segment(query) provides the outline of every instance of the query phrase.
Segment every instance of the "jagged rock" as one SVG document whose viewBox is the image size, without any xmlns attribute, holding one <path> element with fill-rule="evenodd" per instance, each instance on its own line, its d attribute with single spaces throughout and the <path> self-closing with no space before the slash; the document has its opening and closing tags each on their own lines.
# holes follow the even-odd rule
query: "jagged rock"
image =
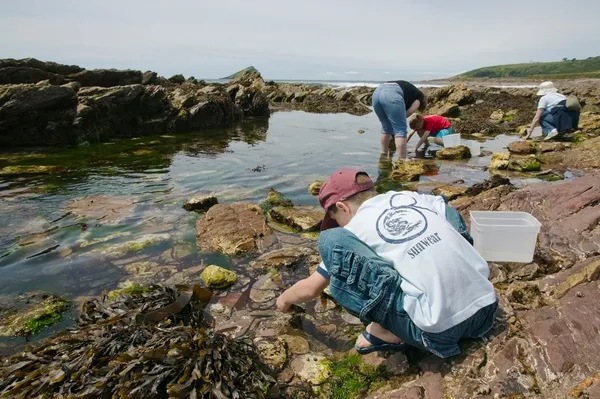
<svg viewBox="0 0 600 399">
<path fill-rule="evenodd" d="M 313 255 L 315 252 L 313 249 L 299 246 L 291 246 L 275 250 L 262 255 L 250 263 L 250 267 L 257 269 L 278 269 L 282 267 L 291 267 L 305 260 L 309 255 Z"/>
<path fill-rule="evenodd" d="M 460 114 L 460 108 L 457 104 L 453 103 L 449 103 L 451 104 L 444 104 L 438 107 L 431 110 L 431 114 L 435 114 L 450 118 L 454 117 L 458 117 Z"/>
<path fill-rule="evenodd" d="M 176 84 L 183 84 L 185 81 L 185 77 L 181 74 L 177 74 L 172 76 L 167 80 L 170 82 Z"/>
<path fill-rule="evenodd" d="M 489 263 L 490 274 L 489 275 L 489 279 L 492 283 L 497 284 L 503 283 L 507 281 L 508 280 L 506 271 L 504 266 L 494 263 Z"/>
<path fill-rule="evenodd" d="M 431 192 L 432 195 L 444 195 L 448 201 L 451 201 L 466 194 L 469 188 L 465 187 L 447 185 L 445 186 L 441 186 L 434 188 Z"/>
<path fill-rule="evenodd" d="M 535 143 L 531 141 L 518 141 L 511 143 L 508 147 L 509 152 L 511 153 L 523 155 L 533 154 L 537 151 L 537 147 Z"/>
<path fill-rule="evenodd" d="M 202 273 L 201 277 L 207 287 L 210 288 L 222 289 L 234 284 L 237 280 L 237 276 L 235 272 L 231 271 L 215 265 L 210 265 L 205 268 Z"/>
<path fill-rule="evenodd" d="M 47 80 L 49 84 L 58 85 L 65 83 L 65 79 L 60 75 L 35 68 L 24 66 L 18 67 L 8 67 L 0 68 L 0 84 L 21 84 L 36 83 L 42 81 Z"/>
<path fill-rule="evenodd" d="M 207 211 L 212 206 L 217 204 L 219 202 L 215 196 L 207 195 L 193 197 L 184 203 L 183 208 L 188 211 Z"/>
<path fill-rule="evenodd" d="M 70 133 L 70 128 L 76 113 L 77 95 L 73 89 L 64 86 L 38 85 L 26 84 L 28 85 L 10 85 L 0 86 L 0 146 L 5 147 L 23 145 L 38 145 L 43 144 L 48 145 L 66 142 L 72 142 L 74 138 Z"/>
<path fill-rule="evenodd" d="M 234 105 L 229 96 L 225 95 L 208 97 L 189 109 L 187 121 L 190 128 L 205 128 L 223 126 L 241 119 L 243 115 L 240 109 Z"/>
<path fill-rule="evenodd" d="M 141 71 L 133 70 L 100 69 L 99 69 L 95 70 L 85 70 L 68 76 L 69 80 L 78 81 L 83 87 L 90 86 L 109 87 L 130 85 L 141 84 L 143 77 Z"/>
<path fill-rule="evenodd" d="M 150 71 L 145 71 L 142 76 L 142 80 L 141 84 L 146 85 L 150 85 L 157 84 L 158 82 L 158 76 L 156 72 Z"/>
<path fill-rule="evenodd" d="M 455 103 L 459 105 L 459 106 L 463 106 L 471 104 L 474 100 L 473 91 L 469 90 L 466 84 L 458 84 L 452 88 L 451 94 L 447 98 L 450 103 Z"/>
<path fill-rule="evenodd" d="M 275 241 L 272 231 L 265 222 L 263 213 L 258 205 L 239 202 L 231 204 L 218 204 L 213 206 L 202 216 L 197 221 L 196 230 L 197 243 L 201 250 L 216 251 L 232 256 L 258 252 L 269 246 Z"/>
<path fill-rule="evenodd" d="M 241 87 L 235 95 L 235 103 L 243 112 L 247 116 L 269 116 L 270 113 L 268 101 L 265 95 L 257 87 Z"/>
<path fill-rule="evenodd" d="M 471 153 L 469 147 L 462 145 L 459 146 L 446 148 L 441 149 L 436 152 L 436 158 L 444 160 L 454 160 L 467 159 L 471 158 Z"/>
<path fill-rule="evenodd" d="M 323 210 L 319 207 L 313 206 L 303 206 L 285 207 L 279 206 L 269 210 L 269 215 L 273 220 L 288 226 L 295 230 L 304 232 L 313 231 L 318 231 L 324 214 Z"/>
<path fill-rule="evenodd" d="M 316 196 L 318 195 L 320 190 L 323 183 L 324 182 L 320 180 L 316 180 L 316 181 L 310 184 L 308 188 L 308 192 L 312 195 Z"/>
<path fill-rule="evenodd" d="M 331 376 L 331 372 L 329 366 L 330 363 L 323 354 L 307 354 L 305 355 L 301 355 L 295 358 L 291 363 L 291 368 L 299 379 L 304 382 L 313 385 L 321 385 Z"/>
</svg>

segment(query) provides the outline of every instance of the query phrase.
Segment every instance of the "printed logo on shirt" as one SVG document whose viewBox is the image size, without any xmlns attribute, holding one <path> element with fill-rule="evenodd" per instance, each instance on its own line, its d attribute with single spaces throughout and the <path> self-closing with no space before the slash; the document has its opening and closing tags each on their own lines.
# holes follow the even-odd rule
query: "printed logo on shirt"
<svg viewBox="0 0 600 399">
<path fill-rule="evenodd" d="M 428 221 L 424 214 L 420 209 L 430 210 L 416 206 L 416 199 L 399 193 L 394 195 L 390 199 L 390 209 L 385 210 L 378 218 L 376 224 L 376 229 L 379 236 L 385 241 L 389 243 L 396 244 L 404 243 L 420 237 L 427 229 L 428 225 Z"/>
</svg>

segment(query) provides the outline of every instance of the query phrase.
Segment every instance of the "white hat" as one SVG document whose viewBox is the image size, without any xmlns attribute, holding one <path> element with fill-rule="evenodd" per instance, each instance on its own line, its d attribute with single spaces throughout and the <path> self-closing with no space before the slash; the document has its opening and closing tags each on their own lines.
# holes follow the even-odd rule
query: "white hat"
<svg viewBox="0 0 600 399">
<path fill-rule="evenodd" d="M 550 93 L 555 93 L 559 91 L 557 89 L 551 81 L 547 81 L 540 84 L 539 89 L 537 93 L 538 96 L 543 96 Z"/>
</svg>

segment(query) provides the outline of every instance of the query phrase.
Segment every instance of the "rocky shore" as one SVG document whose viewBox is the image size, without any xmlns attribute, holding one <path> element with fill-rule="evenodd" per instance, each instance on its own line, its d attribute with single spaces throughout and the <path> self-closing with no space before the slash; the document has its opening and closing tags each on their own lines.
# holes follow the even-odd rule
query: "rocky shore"
<svg viewBox="0 0 600 399">
<path fill-rule="evenodd" d="M 369 114 L 373 88 L 359 87 L 347 89 L 313 85 L 265 82 L 258 72 L 247 72 L 226 84 L 210 84 L 180 75 L 164 78 L 151 71 L 144 72 L 132 70 L 87 70 L 77 66 L 71 66 L 29 59 L 18 60 L 0 59 L 0 145 L 4 147 L 53 145 L 103 141 L 116 138 L 191 131 L 233 124 L 245 117 L 268 117 L 272 110 L 300 110 L 319 113 L 345 112 L 357 115 Z M 429 101 L 428 113 L 436 113 L 452 118 L 455 128 L 463 134 L 494 135 L 503 132 L 517 131 L 530 122 L 535 106 L 535 90 L 526 88 L 502 89 L 460 83 L 439 89 L 431 88 L 424 89 Z M 581 124 L 584 132 L 600 128 L 600 122 L 588 113 L 598 111 L 600 104 L 600 86 L 592 80 L 579 83 L 560 83 L 559 88 L 566 94 L 575 94 L 585 106 Z"/>
<path fill-rule="evenodd" d="M 600 334 L 600 145 L 600 85 L 590 80 L 582 84 L 563 83 L 562 92 L 578 96 L 584 107 L 579 129 L 560 142 L 516 141 L 491 157 L 489 179 L 476 185 L 436 183 L 432 193 L 446 195 L 469 223 L 470 210 L 526 211 L 543 223 L 532 263 L 489 263 L 490 277 L 501 303 L 494 328 L 487 340 L 462 343 L 462 355 L 443 360 L 415 349 L 389 355 L 376 353 L 361 357 L 349 349 L 364 326 L 327 296 L 283 314 L 274 309 L 277 296 L 296 281 L 309 275 L 320 263 L 317 242 L 322 210 L 315 206 L 297 205 L 275 190 L 266 191 L 262 202 L 241 202 L 215 195 L 199 195 L 176 204 L 195 224 L 195 243 L 172 240 L 170 227 L 154 225 L 140 234 L 122 231 L 101 237 L 86 236 L 86 216 L 98 227 L 121 225 L 134 217 L 136 207 L 147 206 L 110 193 L 68 200 L 62 211 L 82 233 L 77 249 L 87 256 L 80 284 L 96 284 L 93 268 L 107 270 L 120 281 L 118 289 L 73 304 L 60 297 L 60 293 L 36 292 L 0 297 L 0 337 L 10 339 L 8 349 L 0 340 L 0 398 L 80 397 L 319 398 L 419 399 L 600 398 Z M 183 132 L 235 123 L 245 117 L 265 117 L 277 109 L 367 114 L 372 88 L 347 89 L 266 82 L 254 71 L 226 84 L 210 84 L 178 75 L 165 79 L 151 72 L 84 69 L 29 59 L 0 61 L 0 146 L 72 144 L 175 131 Z M 431 111 L 449 116 L 466 139 L 481 140 L 502 133 L 517 133 L 531 120 L 535 106 L 534 89 L 500 89 L 462 84 L 427 90 Z M 420 176 L 434 173 L 443 163 L 472 157 L 467 146 L 442 150 L 437 158 L 393 163 L 389 175 L 377 181 L 377 190 L 413 188 Z M 226 268 L 205 261 L 189 264 L 190 254 L 198 250 L 226 259 Z M 45 238 L 55 227 L 20 239 L 23 247 Z M 25 167 L 0 165 L 0 175 L 20 177 Z M 24 348 L 25 339 L 39 339 L 51 326 L 63 330 Z M 530 177 L 549 180 L 519 187 L 511 183 Z M 315 181 L 306 190 L 315 196 L 322 181 Z M 65 245 L 57 256 L 67 259 L 73 250 Z M 76 319 L 66 331 L 60 324 L 70 317 Z"/>
</svg>

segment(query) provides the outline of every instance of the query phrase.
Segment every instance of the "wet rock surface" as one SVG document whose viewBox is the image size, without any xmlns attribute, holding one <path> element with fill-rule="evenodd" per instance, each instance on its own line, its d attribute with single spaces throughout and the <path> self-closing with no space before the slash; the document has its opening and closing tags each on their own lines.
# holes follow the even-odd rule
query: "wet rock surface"
<svg viewBox="0 0 600 399">
<path fill-rule="evenodd" d="M 467 159 L 471 158 L 471 153 L 469 148 L 461 145 L 461 146 L 445 148 L 441 149 L 436 152 L 436 158 L 444 160 L 456 160 Z"/>
<path fill-rule="evenodd" d="M 266 223 L 263 212 L 258 205 L 246 203 L 234 203 L 232 204 L 217 204 L 210 208 L 207 213 L 201 216 L 196 223 L 197 237 L 197 244 L 202 250 L 217 251 L 232 256 L 263 251 L 271 245 L 274 239 L 272 231 Z"/>
</svg>

